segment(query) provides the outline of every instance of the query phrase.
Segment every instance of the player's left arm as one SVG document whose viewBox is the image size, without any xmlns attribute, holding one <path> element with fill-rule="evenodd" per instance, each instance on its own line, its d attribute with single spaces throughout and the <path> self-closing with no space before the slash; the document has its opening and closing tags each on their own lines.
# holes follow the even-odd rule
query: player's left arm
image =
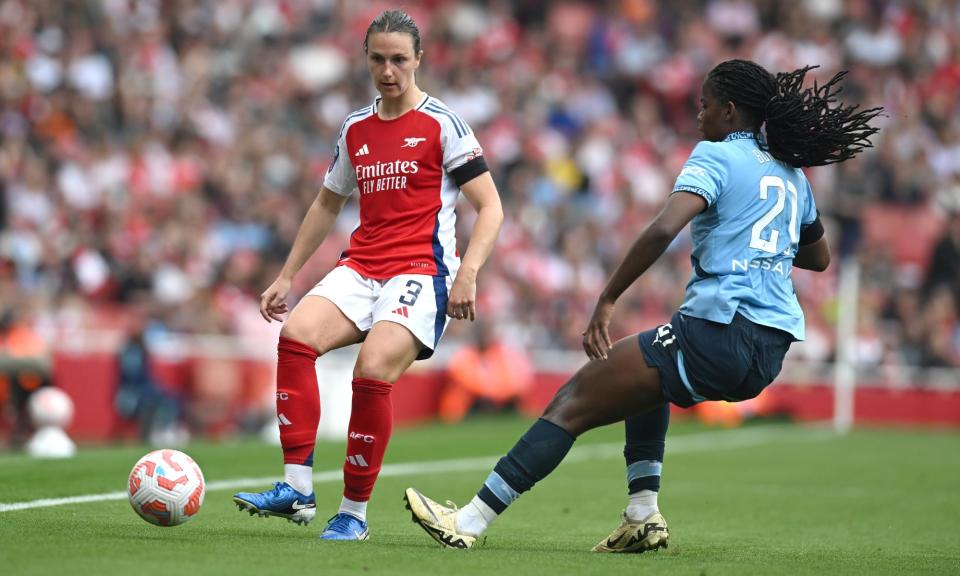
<svg viewBox="0 0 960 576">
<path fill-rule="evenodd" d="M 802 172 L 797 172 L 801 178 L 804 212 L 801 218 L 801 224 L 797 252 L 793 260 L 793 266 L 799 268 L 820 272 L 825 271 L 831 262 L 831 253 L 825 232 L 810 184 Z"/>
<path fill-rule="evenodd" d="M 644 272 L 659 258 L 679 232 L 699 213 L 707 208 L 707 202 L 702 195 L 689 192 L 677 191 L 670 195 L 665 206 L 641 233 L 611 277 L 600 296 L 590 323 L 583 335 L 583 347 L 590 359 L 605 359 L 612 344 L 607 330 L 616 300 Z"/>
<path fill-rule="evenodd" d="M 799 268 L 820 272 L 825 271 L 831 262 L 831 252 L 818 214 L 815 221 L 806 227 L 801 228 L 798 250 L 793 260 L 793 266 Z"/>
<path fill-rule="evenodd" d="M 460 185 L 460 190 L 477 212 L 477 217 L 465 252 L 448 300 L 447 313 L 450 317 L 474 320 L 476 316 L 476 281 L 479 270 L 486 261 L 492 251 L 503 220 L 503 212 L 499 195 L 494 182 L 489 171 L 485 171 Z"/>
</svg>

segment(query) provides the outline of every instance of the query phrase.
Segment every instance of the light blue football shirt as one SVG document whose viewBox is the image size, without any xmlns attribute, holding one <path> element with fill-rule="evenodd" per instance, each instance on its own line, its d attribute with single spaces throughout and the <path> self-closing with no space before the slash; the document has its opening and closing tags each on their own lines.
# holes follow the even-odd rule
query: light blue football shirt
<svg viewBox="0 0 960 576">
<path fill-rule="evenodd" d="M 791 275 L 801 229 L 816 220 L 817 212 L 810 184 L 801 170 L 779 161 L 760 149 L 751 132 L 733 132 L 721 142 L 701 142 L 696 146 L 677 179 L 674 190 L 698 194 L 706 200 L 708 207 L 691 221 L 693 270 L 680 311 L 686 315 L 729 324 L 737 311 L 755 323 L 784 330 L 799 340 L 804 340 L 804 318 L 794 290 Z"/>
</svg>

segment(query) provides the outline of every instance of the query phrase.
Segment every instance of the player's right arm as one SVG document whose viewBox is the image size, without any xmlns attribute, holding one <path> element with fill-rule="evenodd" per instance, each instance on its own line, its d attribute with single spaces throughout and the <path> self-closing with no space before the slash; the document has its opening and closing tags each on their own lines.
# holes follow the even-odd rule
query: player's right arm
<svg viewBox="0 0 960 576">
<path fill-rule="evenodd" d="M 338 194 L 322 185 L 320 192 L 310 207 L 299 229 L 292 247 L 278 278 L 260 295 L 260 312 L 266 321 L 276 320 L 282 322 L 281 315 L 287 312 L 286 298 L 289 293 L 295 275 L 318 248 L 332 228 L 336 219 L 349 197 Z"/>
<path fill-rule="evenodd" d="M 283 321 L 282 315 L 288 311 L 286 300 L 295 276 L 328 235 L 347 200 L 357 189 L 356 175 L 351 162 L 346 137 L 349 126 L 362 115 L 355 113 L 347 117 L 339 133 L 332 161 L 327 170 L 320 192 L 310 207 L 299 229 L 293 245 L 278 278 L 260 295 L 260 313 L 267 322 L 272 320 Z"/>
<path fill-rule="evenodd" d="M 679 191 L 670 195 L 662 211 L 642 231 L 610 278 L 599 298 L 589 324 L 583 335 L 583 348 L 590 359 L 605 359 L 613 344 L 608 332 L 608 327 L 612 317 L 614 305 L 621 294 L 630 286 L 660 257 L 680 231 L 698 214 L 708 207 L 702 196 L 684 191 Z"/>
<path fill-rule="evenodd" d="M 590 360 L 605 359 L 613 344 L 608 331 L 616 299 L 659 258 L 679 232 L 697 215 L 716 202 L 726 184 L 728 170 L 720 145 L 702 141 L 694 150 L 677 179 L 673 191 L 660 213 L 650 222 L 637 239 L 611 277 L 599 298 L 587 328 L 583 333 L 583 347 Z"/>
</svg>

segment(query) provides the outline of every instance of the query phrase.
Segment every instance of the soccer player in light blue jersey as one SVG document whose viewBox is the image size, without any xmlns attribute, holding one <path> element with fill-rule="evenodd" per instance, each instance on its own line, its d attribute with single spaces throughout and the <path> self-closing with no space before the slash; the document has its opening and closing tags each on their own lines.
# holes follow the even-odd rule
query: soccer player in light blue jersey
<svg viewBox="0 0 960 576">
<path fill-rule="evenodd" d="M 556 468 L 580 434 L 605 424 L 626 422 L 625 450 L 629 499 L 621 525 L 592 549 L 597 552 L 641 552 L 667 546 L 669 531 L 657 504 L 670 403 L 686 408 L 704 400 L 742 401 L 757 396 L 777 375 L 791 342 L 804 339 L 804 319 L 790 279 L 794 268 L 822 271 L 830 264 L 830 253 L 809 182 L 800 168 L 844 161 L 871 146 L 869 138 L 879 130 L 868 123 L 883 111 L 878 108 L 863 110 L 836 102 L 842 72 L 822 86 L 802 87 L 809 67 L 775 76 L 753 62 L 732 59 L 716 66 L 704 81 L 698 121 L 703 137 L 684 166 L 662 211 L 642 232 L 603 290 L 582 342 L 590 360 L 557 393 L 541 417 L 497 464 L 469 505 L 458 510 L 442 506 L 411 487 L 404 494 L 415 521 L 435 539 L 448 547 L 468 548 L 513 501 Z M 682 306 L 669 323 L 612 343 L 607 330 L 617 298 L 656 260 L 685 225 L 692 224 L 692 271 Z"/>
</svg>

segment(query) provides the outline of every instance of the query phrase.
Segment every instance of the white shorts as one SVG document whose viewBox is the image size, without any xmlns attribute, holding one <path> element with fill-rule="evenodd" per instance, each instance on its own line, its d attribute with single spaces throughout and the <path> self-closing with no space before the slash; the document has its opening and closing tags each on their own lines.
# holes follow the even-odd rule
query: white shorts
<svg viewBox="0 0 960 576">
<path fill-rule="evenodd" d="M 399 324 L 407 328 L 423 346 L 417 359 L 426 359 L 432 355 L 449 320 L 446 314 L 447 303 L 452 280 L 449 276 L 436 276 L 413 274 L 406 274 L 383 280 L 368 279 L 348 266 L 340 265 L 332 270 L 308 292 L 306 296 L 321 296 L 331 301 L 363 332 L 368 332 L 375 323 L 386 320 Z"/>
</svg>

